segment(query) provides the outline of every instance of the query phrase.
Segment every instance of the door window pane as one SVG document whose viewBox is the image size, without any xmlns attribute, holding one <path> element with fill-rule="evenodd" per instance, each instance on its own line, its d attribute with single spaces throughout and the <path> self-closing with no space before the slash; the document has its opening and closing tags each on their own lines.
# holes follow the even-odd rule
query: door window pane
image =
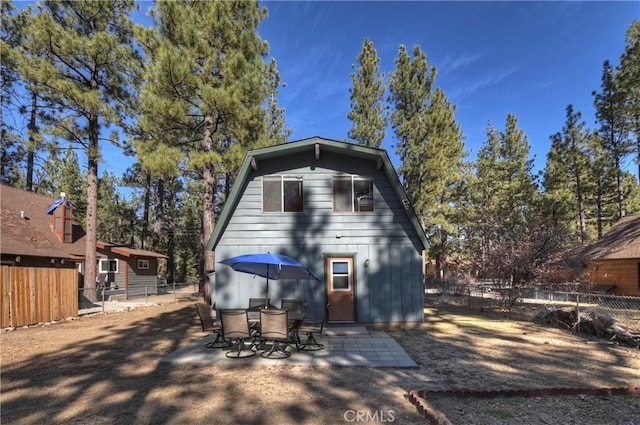
<svg viewBox="0 0 640 425">
<path fill-rule="evenodd" d="M 334 276 L 333 279 L 333 290 L 348 290 L 349 288 L 349 280 L 348 276 Z"/>
<path fill-rule="evenodd" d="M 349 270 L 349 263 L 345 261 L 343 262 L 333 262 L 332 267 L 332 272 L 334 275 L 337 274 L 348 274 Z"/>
<path fill-rule="evenodd" d="M 350 289 L 350 271 L 349 262 L 343 261 L 336 261 L 332 263 L 332 290 L 337 291 L 342 291 Z"/>
</svg>

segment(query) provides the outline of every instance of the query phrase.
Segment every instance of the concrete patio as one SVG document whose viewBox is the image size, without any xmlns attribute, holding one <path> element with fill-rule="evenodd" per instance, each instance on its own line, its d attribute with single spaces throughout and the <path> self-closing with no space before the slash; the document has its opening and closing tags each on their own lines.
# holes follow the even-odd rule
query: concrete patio
<svg viewBox="0 0 640 425">
<path fill-rule="evenodd" d="M 293 366 L 343 366 L 380 368 L 384 367 L 403 368 L 417 368 L 418 366 L 395 340 L 382 331 L 368 331 L 365 327 L 357 326 L 340 326 L 334 327 L 328 326 L 325 330 L 322 337 L 316 339 L 320 344 L 324 344 L 325 348 L 317 351 L 296 351 L 295 347 L 290 347 L 291 356 L 283 359 L 264 359 L 258 354 L 248 358 L 229 358 L 225 356 L 226 349 L 205 347 L 205 344 L 214 340 L 215 336 L 209 336 L 193 343 L 164 357 L 161 362 L 184 364 L 209 365 L 217 364 L 224 365 L 270 365 Z"/>
</svg>

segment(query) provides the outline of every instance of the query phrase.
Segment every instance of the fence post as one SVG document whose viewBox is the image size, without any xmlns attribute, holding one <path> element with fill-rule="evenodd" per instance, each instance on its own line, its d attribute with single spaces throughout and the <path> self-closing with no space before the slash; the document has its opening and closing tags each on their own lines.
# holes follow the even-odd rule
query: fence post
<svg viewBox="0 0 640 425">
<path fill-rule="evenodd" d="M 102 306 L 102 311 L 104 314 L 105 310 L 105 288 L 103 285 L 101 288 Z"/>
<path fill-rule="evenodd" d="M 145 285 L 145 304 L 147 304 L 147 299 L 148 289 L 148 285 Z"/>
<path fill-rule="evenodd" d="M 175 303 L 176 299 L 176 284 L 174 279 L 173 286 L 173 300 Z"/>
</svg>

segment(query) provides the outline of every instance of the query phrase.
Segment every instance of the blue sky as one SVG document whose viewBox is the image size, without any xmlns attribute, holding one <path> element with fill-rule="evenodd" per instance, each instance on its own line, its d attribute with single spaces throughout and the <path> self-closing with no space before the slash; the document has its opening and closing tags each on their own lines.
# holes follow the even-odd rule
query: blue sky
<svg viewBox="0 0 640 425">
<path fill-rule="evenodd" d="M 381 59 L 380 69 L 386 74 L 393 70 L 399 47 L 402 43 L 411 50 L 417 44 L 426 53 L 429 64 L 439 68 L 436 83 L 457 107 L 456 118 L 466 136 L 465 143 L 473 160 L 485 138 L 488 121 L 503 130 L 508 112 L 515 114 L 531 145 L 531 156 L 536 156 L 535 171 L 544 168 L 551 135 L 561 130 L 566 118 L 565 109 L 569 103 L 582 113 L 588 128 L 595 128 L 592 90 L 600 90 L 603 60 L 609 59 L 616 66 L 625 47 L 625 32 L 633 19 L 640 19 L 639 2 L 420 2 L 363 1 L 355 2 L 326 1 L 306 2 L 270 1 L 261 3 L 269 9 L 269 15 L 258 30 L 270 46 L 270 55 L 276 59 L 283 81 L 288 85 L 280 91 L 279 104 L 286 109 L 287 124 L 293 131 L 292 140 L 316 136 L 344 140 L 352 124 L 346 117 L 350 109 L 349 89 L 352 85 L 350 75 L 366 36 L 373 42 Z M 383 144 L 398 166 L 394 151 L 395 139 L 389 127 Z"/>
<path fill-rule="evenodd" d="M 616 66 L 625 47 L 625 32 L 633 19 L 640 19 L 640 5 L 636 1 L 618 2 L 503 2 L 333 1 L 269 1 L 260 3 L 270 12 L 259 28 L 260 36 L 270 44 L 269 56 L 275 58 L 286 88 L 280 90 L 279 103 L 286 111 L 287 126 L 293 130 L 291 141 L 316 136 L 345 140 L 352 123 L 346 118 L 350 108 L 349 90 L 352 84 L 350 75 L 366 36 L 373 42 L 381 59 L 381 71 L 387 74 L 393 70 L 399 47 L 402 43 L 411 50 L 417 44 L 426 53 L 429 64 L 439 68 L 436 83 L 457 107 L 456 118 L 463 131 L 470 161 L 474 159 L 484 140 L 488 121 L 497 129 L 504 129 L 507 113 L 515 114 L 531 145 L 531 156 L 536 158 L 534 172 L 544 168 L 552 134 L 560 131 L 565 121 L 565 108 L 569 104 L 582 113 L 588 128 L 596 128 L 592 91 L 599 90 L 603 61 L 608 59 Z M 124 157 L 117 151 L 104 146 L 104 163 L 99 167 L 120 176 L 132 160 Z M 395 165 L 399 165 L 394 150 L 395 141 L 390 127 L 383 144 Z M 153 3 L 140 1 L 140 17 Z"/>
</svg>

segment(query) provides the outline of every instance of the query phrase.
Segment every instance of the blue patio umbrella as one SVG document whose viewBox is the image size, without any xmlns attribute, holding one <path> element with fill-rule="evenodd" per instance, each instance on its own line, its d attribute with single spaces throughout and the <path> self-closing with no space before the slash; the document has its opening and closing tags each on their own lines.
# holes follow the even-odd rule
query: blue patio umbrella
<svg viewBox="0 0 640 425">
<path fill-rule="evenodd" d="M 266 278 L 266 285 L 265 308 L 267 305 L 269 279 L 277 280 L 280 279 L 309 279 L 320 280 L 308 268 L 298 261 L 288 256 L 269 253 L 256 253 L 237 256 L 223 260 L 219 263 L 230 266 L 233 270 L 250 274 L 261 276 Z"/>
</svg>

